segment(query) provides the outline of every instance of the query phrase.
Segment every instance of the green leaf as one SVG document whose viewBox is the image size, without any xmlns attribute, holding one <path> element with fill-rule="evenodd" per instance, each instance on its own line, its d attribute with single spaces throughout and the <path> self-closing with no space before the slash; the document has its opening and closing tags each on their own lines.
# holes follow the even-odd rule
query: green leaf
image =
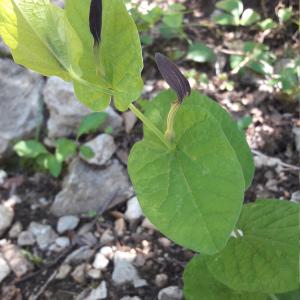
<svg viewBox="0 0 300 300">
<path fill-rule="evenodd" d="M 238 25 L 238 21 L 231 15 L 227 13 L 222 13 L 213 17 L 213 21 L 217 24 L 226 26 L 231 25 Z"/>
<path fill-rule="evenodd" d="M 71 140 L 64 138 L 60 139 L 59 138 L 56 142 L 56 151 L 55 156 L 57 160 L 57 161 L 62 162 L 66 160 L 70 157 L 76 154 L 76 150 L 77 146 L 75 142 Z"/>
<path fill-rule="evenodd" d="M 19 156 L 24 157 L 31 158 L 35 158 L 42 154 L 47 154 L 48 152 L 44 146 L 44 145 L 39 142 L 35 140 L 30 140 L 26 141 L 21 141 L 16 144 L 15 145 L 13 149 Z"/>
<path fill-rule="evenodd" d="M 42 167 L 47 170 L 49 170 L 50 174 L 54 177 L 58 177 L 61 173 L 62 169 L 62 162 L 57 160 L 55 156 L 51 154 L 47 153 L 49 154 L 39 156 L 37 159 L 37 163 Z"/>
<path fill-rule="evenodd" d="M 260 300 L 265 300 L 267 296 L 263 294 L 251 293 L 240 293 L 229 288 L 215 279 L 211 274 L 206 265 L 205 257 L 197 255 L 190 261 L 185 269 L 184 274 L 184 294 L 187 300 L 199 300 L 199 295 L 202 295 L 202 298 L 206 300 Z"/>
<path fill-rule="evenodd" d="M 300 298 L 300 289 L 293 291 L 282 294 L 276 294 L 276 298 L 276 299 L 280 300 L 299 300 Z M 271 298 L 268 298 L 268 300 L 272 300 L 275 299 L 273 296 L 273 298 L 269 297 Z"/>
<path fill-rule="evenodd" d="M 244 56 L 238 55 L 231 55 L 230 58 L 230 65 L 231 69 L 234 69 L 238 67 L 245 58 Z"/>
<path fill-rule="evenodd" d="M 243 11 L 243 5 L 242 1 L 236 0 L 225 0 L 217 2 L 216 7 L 232 15 L 236 18 L 239 18 Z"/>
<path fill-rule="evenodd" d="M 238 120 L 238 128 L 243 131 L 244 130 L 246 130 L 253 121 L 253 118 L 249 115 L 245 115 L 245 116 Z"/>
<path fill-rule="evenodd" d="M 103 112 L 94 112 L 96 113 L 92 113 L 83 118 L 79 126 L 79 128 L 77 134 L 77 139 L 81 137 L 83 134 L 87 134 L 92 133 L 98 130 L 103 123 L 104 123 L 107 118 L 107 113 Z"/>
<path fill-rule="evenodd" d="M 260 19 L 260 15 L 252 9 L 248 8 L 243 13 L 240 20 L 240 24 L 243 26 L 248 26 L 253 24 L 259 21 Z"/>
<path fill-rule="evenodd" d="M 236 238 L 232 237 L 229 241 L 225 249 L 213 256 L 206 258 L 208 267 L 210 271 L 216 279 L 233 289 L 243 291 L 268 293 L 270 294 L 286 292 L 297 288 L 299 283 L 299 205 L 294 203 L 282 200 L 260 200 L 254 203 L 246 205 L 243 210 L 237 225 L 240 235 Z"/>
<path fill-rule="evenodd" d="M 182 246 L 205 253 L 215 253 L 224 247 L 235 224 L 239 215 L 243 199 L 245 184 L 240 164 L 233 149 L 215 118 L 207 111 L 202 109 L 202 105 L 188 105 L 193 101 L 194 93 L 191 97 L 187 97 L 177 113 L 175 120 L 175 149 L 169 149 L 151 132 L 146 127 L 144 133 L 144 140 L 134 145 L 129 157 L 128 167 L 130 176 L 133 183 L 144 212 L 153 224 L 164 234 Z M 146 114 L 161 131 L 165 131 L 167 115 L 172 100 L 176 99 L 173 93 L 171 97 L 162 95 L 152 101 L 150 110 Z"/>
<path fill-rule="evenodd" d="M 246 188 L 250 186 L 254 175 L 255 168 L 251 151 L 248 145 L 244 134 L 239 129 L 237 124 L 225 110 L 219 105 L 208 97 L 197 92 L 192 92 L 192 93 L 188 101 L 186 101 L 185 105 L 189 106 L 192 112 L 195 108 L 194 118 L 197 118 L 197 111 L 200 110 L 206 111 L 211 114 L 214 118 L 216 122 L 218 122 L 236 154 L 242 168 L 244 176 Z M 160 95 L 170 100 L 174 98 L 170 92 L 165 92 Z"/>
<path fill-rule="evenodd" d="M 180 12 L 172 12 L 164 15 L 163 19 L 163 23 L 167 26 L 173 28 L 177 28 L 181 27 L 183 20 L 183 14 Z"/>
<path fill-rule="evenodd" d="M 188 59 L 201 63 L 206 62 L 211 62 L 215 61 L 216 57 L 216 56 L 213 50 L 205 45 L 205 44 L 198 42 L 196 42 L 189 47 L 187 58 Z"/>
<path fill-rule="evenodd" d="M 128 109 L 129 104 L 140 96 L 143 86 L 143 82 L 141 76 L 141 72 L 143 68 L 143 62 L 141 46 L 138 32 L 135 23 L 127 11 L 123 0 L 103 0 L 103 12 L 102 35 L 102 40 L 100 46 L 100 56 L 101 64 L 104 68 L 105 76 L 106 80 L 111 84 L 114 91 L 114 99 L 116 107 L 119 111 L 124 111 Z"/>
<path fill-rule="evenodd" d="M 272 18 L 268 18 L 264 20 L 258 23 L 258 24 L 263 31 L 270 29 L 272 29 L 276 28 L 278 24 L 271 19 Z"/>
<path fill-rule="evenodd" d="M 86 159 L 90 159 L 94 157 L 95 154 L 91 148 L 87 146 L 82 145 L 80 148 L 80 155 Z"/>
<path fill-rule="evenodd" d="M 291 7 L 287 7 L 279 9 L 277 14 L 279 19 L 280 23 L 284 23 L 290 20 L 293 14 L 293 8 Z"/>
<path fill-rule="evenodd" d="M 6 43 L 12 50 L 13 57 L 16 62 L 42 74 L 48 76 L 55 75 L 67 80 L 71 80 L 71 74 L 77 74 L 81 71 L 78 68 L 78 62 L 82 52 L 82 47 L 80 41 L 64 15 L 64 11 L 56 6 L 49 3 L 49 0 L 0 0 L 0 34 Z"/>
</svg>

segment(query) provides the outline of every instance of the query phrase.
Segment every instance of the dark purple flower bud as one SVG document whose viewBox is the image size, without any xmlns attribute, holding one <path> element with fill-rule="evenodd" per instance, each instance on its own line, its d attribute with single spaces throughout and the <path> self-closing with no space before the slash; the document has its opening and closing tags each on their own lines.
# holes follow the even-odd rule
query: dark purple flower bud
<svg viewBox="0 0 300 300">
<path fill-rule="evenodd" d="M 188 81 L 180 71 L 177 66 L 166 57 L 160 53 L 156 53 L 155 56 L 156 63 L 160 72 L 162 76 L 172 89 L 176 92 L 178 99 L 179 102 L 182 102 L 185 97 L 190 95 L 191 91 L 191 89 L 190 85 Z"/>
<path fill-rule="evenodd" d="M 89 22 L 90 30 L 94 38 L 94 43 L 95 45 L 97 44 L 98 46 L 101 38 L 102 18 L 102 0 L 93 0 L 91 1 L 89 17 Z"/>
</svg>

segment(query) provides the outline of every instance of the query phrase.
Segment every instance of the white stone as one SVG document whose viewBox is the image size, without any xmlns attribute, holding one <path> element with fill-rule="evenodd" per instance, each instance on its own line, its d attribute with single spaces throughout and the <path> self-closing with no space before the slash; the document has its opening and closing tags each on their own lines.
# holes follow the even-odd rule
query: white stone
<svg viewBox="0 0 300 300">
<path fill-rule="evenodd" d="M 129 200 L 128 200 L 127 204 L 127 208 L 125 212 L 125 218 L 130 221 L 134 221 L 140 219 L 143 215 L 143 213 L 141 207 L 137 198 L 138 197 L 134 197 Z"/>
<path fill-rule="evenodd" d="M 0 283 L 10 274 L 11 270 L 8 264 L 1 254 L 0 252 Z"/>
<path fill-rule="evenodd" d="M 48 80 L 43 92 L 44 96 L 44 100 L 50 113 L 50 117 L 47 124 L 49 138 L 54 139 L 68 136 L 72 134 L 76 134 L 79 125 L 83 118 L 91 113 L 92 111 L 78 101 L 74 94 L 72 84 L 68 83 L 57 77 L 50 77 Z M 108 115 L 107 121 L 102 125 L 103 129 L 110 125 L 113 129 L 113 134 L 117 134 L 122 127 L 122 117 L 117 114 L 110 106 L 105 111 Z"/>
<path fill-rule="evenodd" d="M 156 230 L 156 227 L 152 224 L 148 218 L 145 218 L 142 223 L 141 226 L 144 228 L 152 230 Z"/>
<path fill-rule="evenodd" d="M 7 174 L 4 170 L 0 169 L 0 185 L 4 185 L 2 184 L 4 183 L 6 178 L 7 178 Z"/>
<path fill-rule="evenodd" d="M 20 233 L 22 232 L 23 228 L 22 223 L 18 221 L 15 223 L 14 223 L 9 231 L 9 238 L 17 238 Z"/>
<path fill-rule="evenodd" d="M 165 286 L 168 282 L 168 276 L 166 274 L 162 273 L 161 274 L 157 274 L 155 278 L 155 282 L 156 286 L 160 287 L 161 288 Z"/>
<path fill-rule="evenodd" d="M 107 258 L 111 260 L 112 258 L 113 260 L 114 255 L 114 251 L 111 247 L 107 246 L 105 246 L 100 249 L 100 253 L 104 255 Z"/>
<path fill-rule="evenodd" d="M 57 226 L 57 231 L 61 234 L 67 231 L 74 230 L 78 225 L 80 220 L 77 216 L 67 215 L 68 216 L 64 216 L 60 218 L 59 218 Z"/>
<path fill-rule="evenodd" d="M 76 282 L 81 284 L 82 283 L 85 281 L 86 265 L 86 263 L 81 263 L 83 264 L 78 265 L 71 274 L 72 277 Z"/>
<path fill-rule="evenodd" d="M 66 278 L 70 273 L 72 269 L 72 267 L 71 266 L 67 264 L 62 264 L 64 265 L 61 265 L 56 276 L 56 279 L 61 280 Z"/>
<path fill-rule="evenodd" d="M 297 192 L 292 193 L 291 197 L 291 201 L 295 202 L 296 203 L 300 203 L 300 191 L 295 191 Z"/>
<path fill-rule="evenodd" d="M 52 226 L 42 224 L 35 222 L 31 222 L 28 229 L 35 237 L 38 245 L 41 250 L 45 250 L 48 246 L 55 242 L 57 235 L 51 227 Z"/>
<path fill-rule="evenodd" d="M 129 297 L 131 296 L 125 296 L 120 299 L 121 300 L 141 300 L 141 298 L 137 296 Z"/>
<path fill-rule="evenodd" d="M 69 214 L 75 214 L 75 215 L 92 211 L 102 212 L 116 205 L 121 203 L 133 195 L 133 189 L 129 181 L 128 175 L 122 165 L 117 160 L 113 160 L 111 164 L 105 169 L 97 167 L 93 168 L 79 159 L 75 159 L 69 167 L 69 173 L 65 179 L 64 179 L 62 191 L 57 194 L 51 209 L 52 213 L 57 216 L 61 216 Z"/>
<path fill-rule="evenodd" d="M 55 244 L 61 248 L 63 249 L 69 247 L 70 245 L 70 239 L 67 237 L 59 237 L 55 240 Z"/>
<path fill-rule="evenodd" d="M 13 220 L 14 216 L 14 212 L 12 208 L 8 206 L 1 204 L 0 205 L 0 238 L 4 232 L 9 228 Z"/>
<path fill-rule="evenodd" d="M 107 134 L 104 133 L 99 135 L 93 139 L 86 143 L 84 145 L 90 148 L 94 152 L 94 156 L 92 158 L 88 159 L 87 159 L 81 155 L 81 158 L 86 161 L 90 164 L 101 166 L 105 165 L 110 159 L 115 152 L 117 148 L 113 138 L 111 135 Z"/>
<path fill-rule="evenodd" d="M 90 269 L 87 273 L 88 276 L 93 279 L 100 279 L 102 275 L 101 270 L 97 269 Z"/>
<path fill-rule="evenodd" d="M 103 254 L 99 253 L 97 253 L 95 257 L 95 259 L 93 263 L 93 267 L 96 269 L 103 270 L 105 270 L 109 263 L 109 261 Z"/>
<path fill-rule="evenodd" d="M 16 64 L 10 59 L 4 59 L 0 58 L 0 129 L 0 159 L 11 153 L 13 142 L 34 136 L 35 129 L 38 125 L 38 119 L 40 115 L 40 106 L 41 92 L 44 82 L 41 76 L 26 69 Z"/>
<path fill-rule="evenodd" d="M 20 233 L 18 237 L 18 241 L 17 242 L 19 246 L 30 246 L 35 244 L 35 238 L 32 232 L 28 231 L 24 231 Z"/>
<path fill-rule="evenodd" d="M 99 286 L 95 289 L 93 289 L 89 295 L 85 300 L 98 300 L 107 299 L 107 286 L 105 281 L 102 281 Z"/>
<path fill-rule="evenodd" d="M 183 298 L 183 294 L 181 289 L 178 288 L 180 287 L 174 286 L 170 286 L 161 290 L 158 295 L 158 300 L 182 300 Z"/>
</svg>

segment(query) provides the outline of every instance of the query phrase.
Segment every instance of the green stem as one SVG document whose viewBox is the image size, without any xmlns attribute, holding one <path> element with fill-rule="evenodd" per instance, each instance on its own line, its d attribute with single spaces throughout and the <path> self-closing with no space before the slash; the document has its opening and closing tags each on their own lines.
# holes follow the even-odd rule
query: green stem
<svg viewBox="0 0 300 300">
<path fill-rule="evenodd" d="M 167 148 L 171 149 L 172 148 L 170 144 L 165 138 L 163 134 L 142 112 L 132 103 L 129 106 L 129 108 L 144 124 L 149 129 L 167 146 Z"/>
<path fill-rule="evenodd" d="M 172 102 L 171 108 L 168 115 L 167 120 L 167 127 L 164 135 L 167 141 L 171 142 L 174 137 L 174 123 L 175 117 L 177 112 L 180 107 L 180 103 L 181 102 L 177 101 L 173 103 Z"/>
</svg>

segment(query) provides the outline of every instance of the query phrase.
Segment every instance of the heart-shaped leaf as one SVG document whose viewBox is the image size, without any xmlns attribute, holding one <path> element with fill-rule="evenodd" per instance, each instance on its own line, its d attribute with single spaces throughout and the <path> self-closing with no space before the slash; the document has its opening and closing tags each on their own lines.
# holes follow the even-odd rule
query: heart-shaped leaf
<svg viewBox="0 0 300 300">
<path fill-rule="evenodd" d="M 270 200 L 260 200 L 254 203 L 249 204 L 244 207 L 237 226 L 239 234 L 236 238 L 232 237 L 229 241 L 225 249 L 213 256 L 206 258 L 207 264 L 210 271 L 216 279 L 233 289 L 243 291 L 268 293 L 272 294 L 277 293 L 281 293 L 296 289 L 299 284 L 299 205 L 288 201 Z"/>
<path fill-rule="evenodd" d="M 169 149 L 150 131 L 145 128 L 143 141 L 135 144 L 130 154 L 128 165 L 130 175 L 145 214 L 156 227 L 175 242 L 193 250 L 209 254 L 217 252 L 225 246 L 231 232 L 235 225 L 241 209 L 245 185 L 241 167 L 236 154 L 219 124 L 209 112 L 196 105 L 192 106 L 188 104 L 192 97 L 187 97 L 177 113 L 175 120 L 175 138 L 173 148 Z M 161 131 L 165 131 L 167 115 L 170 105 L 170 97 L 157 97 L 147 115 Z"/>
<path fill-rule="evenodd" d="M 232 290 L 220 282 L 215 279 L 211 274 L 206 265 L 205 259 L 203 256 L 197 255 L 190 261 L 185 269 L 184 274 L 184 294 L 187 300 L 199 300 L 200 294 L 202 299 L 209 300 L 219 300 L 223 299 L 230 300 L 266 300 L 267 295 L 263 294 L 253 293 L 243 293 Z"/>
</svg>

